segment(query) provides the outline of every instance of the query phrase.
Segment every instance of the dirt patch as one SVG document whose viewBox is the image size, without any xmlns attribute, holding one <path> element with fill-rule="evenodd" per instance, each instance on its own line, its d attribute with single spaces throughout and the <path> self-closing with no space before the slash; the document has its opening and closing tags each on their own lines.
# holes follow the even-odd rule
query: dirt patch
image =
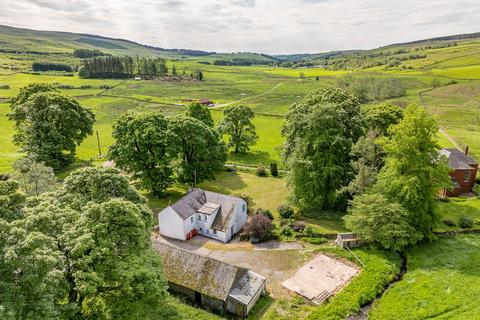
<svg viewBox="0 0 480 320">
<path fill-rule="evenodd" d="M 314 303 L 318 304 L 336 293 L 349 283 L 354 276 L 359 272 L 359 270 L 340 261 L 323 254 L 321 254 L 310 261 L 296 272 L 294 276 L 283 282 L 282 285 L 288 289 L 301 295 Z"/>
</svg>

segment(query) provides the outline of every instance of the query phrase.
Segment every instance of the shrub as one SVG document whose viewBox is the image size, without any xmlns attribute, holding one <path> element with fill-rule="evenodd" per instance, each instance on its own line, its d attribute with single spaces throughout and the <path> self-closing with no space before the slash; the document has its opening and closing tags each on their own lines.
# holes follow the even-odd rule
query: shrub
<svg viewBox="0 0 480 320">
<path fill-rule="evenodd" d="M 269 210 L 261 208 L 258 208 L 254 211 L 254 215 L 256 215 L 260 214 L 265 216 L 271 220 L 272 221 L 274 220 L 274 216 L 273 215 Z"/>
<path fill-rule="evenodd" d="M 260 177 L 266 177 L 267 175 L 267 173 L 266 168 L 260 165 L 258 165 L 256 169 L 256 175 Z"/>
<path fill-rule="evenodd" d="M 472 228 L 474 223 L 472 218 L 467 216 L 461 216 L 459 220 L 459 226 L 462 228 Z"/>
<path fill-rule="evenodd" d="M 276 177 L 278 176 L 278 168 L 276 163 L 271 163 L 270 168 L 270 172 L 271 176 Z"/>
<path fill-rule="evenodd" d="M 303 232 L 305 230 L 306 226 L 305 222 L 301 221 L 297 221 L 299 222 L 294 222 L 292 226 L 293 230 L 296 232 Z"/>
<path fill-rule="evenodd" d="M 284 219 L 289 219 L 293 218 L 294 212 L 293 208 L 290 206 L 285 204 L 278 207 L 278 211 L 281 218 Z"/>
<path fill-rule="evenodd" d="M 289 227 L 293 226 L 294 222 L 294 220 L 292 219 L 281 219 L 280 224 L 280 226 L 289 226 Z"/>
<path fill-rule="evenodd" d="M 10 85 L 5 84 L 1 84 L 0 87 L 0 89 L 10 89 Z"/>
<path fill-rule="evenodd" d="M 315 244 L 317 245 L 322 244 L 327 242 L 327 239 L 321 237 L 319 238 L 303 237 L 302 240 L 311 244 Z"/>
<path fill-rule="evenodd" d="M 274 227 L 271 220 L 265 216 L 261 214 L 257 214 L 252 217 L 248 222 L 245 228 L 246 231 L 249 235 L 253 243 L 259 241 L 257 242 L 263 241 L 271 237 L 272 231 Z"/>
<path fill-rule="evenodd" d="M 446 219 L 442 221 L 445 225 L 450 226 L 456 226 L 456 224 L 453 220 L 449 219 Z"/>
<path fill-rule="evenodd" d="M 304 235 L 305 233 L 306 237 L 313 238 L 315 238 L 319 236 L 319 234 L 315 231 L 314 230 L 311 226 L 307 226 L 304 230 Z"/>
<path fill-rule="evenodd" d="M 286 236 L 288 237 L 293 235 L 293 231 L 291 227 L 288 225 L 284 225 L 281 229 L 280 231 L 282 235 Z"/>
</svg>

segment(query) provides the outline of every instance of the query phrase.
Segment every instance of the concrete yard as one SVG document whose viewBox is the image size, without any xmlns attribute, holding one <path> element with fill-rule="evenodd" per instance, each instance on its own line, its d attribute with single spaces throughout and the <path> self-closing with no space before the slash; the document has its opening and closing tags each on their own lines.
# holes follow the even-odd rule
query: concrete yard
<svg viewBox="0 0 480 320">
<path fill-rule="evenodd" d="M 360 270 L 323 254 L 321 254 L 310 261 L 302 267 L 298 269 L 294 276 L 283 282 L 282 286 L 301 295 L 316 304 L 320 304 L 324 300 L 333 295 L 343 288 Z"/>
</svg>

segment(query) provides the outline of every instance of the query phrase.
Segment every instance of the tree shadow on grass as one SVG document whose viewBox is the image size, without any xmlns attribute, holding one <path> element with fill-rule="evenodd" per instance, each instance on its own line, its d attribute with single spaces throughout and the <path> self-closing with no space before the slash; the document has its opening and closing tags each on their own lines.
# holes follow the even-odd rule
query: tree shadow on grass
<svg viewBox="0 0 480 320">
<path fill-rule="evenodd" d="M 268 152 L 256 150 L 255 151 L 251 151 L 244 153 L 238 153 L 236 154 L 232 152 L 229 153 L 229 162 L 241 165 L 255 166 L 259 164 L 266 166 L 270 166 L 270 163 L 277 162 L 277 163 L 280 161 L 272 159 L 271 155 Z"/>
</svg>

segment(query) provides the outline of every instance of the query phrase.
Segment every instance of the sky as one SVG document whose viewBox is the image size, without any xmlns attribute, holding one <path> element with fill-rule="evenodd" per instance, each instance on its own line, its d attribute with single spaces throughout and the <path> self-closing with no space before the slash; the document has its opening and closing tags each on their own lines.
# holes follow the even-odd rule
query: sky
<svg viewBox="0 0 480 320">
<path fill-rule="evenodd" d="M 166 48 L 185 48 L 221 52 L 259 52 L 271 54 L 312 53 L 349 49 L 368 49 L 390 44 L 439 36 L 480 31 L 480 0 L 263 0 L 55 0 L 0 0 L 0 24 L 39 30 L 64 31 L 93 34 L 126 39 L 145 44 Z"/>
</svg>

